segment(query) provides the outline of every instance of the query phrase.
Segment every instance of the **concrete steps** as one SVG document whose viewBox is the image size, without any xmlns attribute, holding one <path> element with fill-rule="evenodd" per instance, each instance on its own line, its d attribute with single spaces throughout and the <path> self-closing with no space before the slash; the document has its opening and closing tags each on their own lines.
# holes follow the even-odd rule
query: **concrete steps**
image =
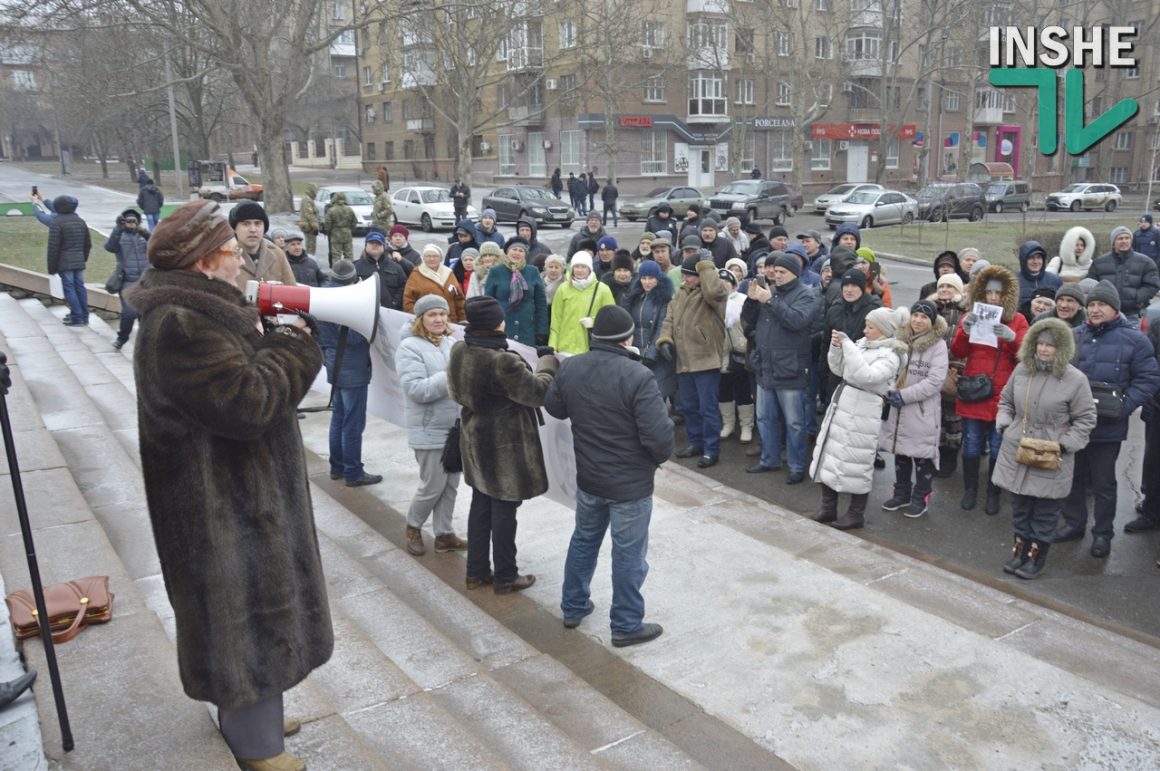
<svg viewBox="0 0 1160 771">
<path fill-rule="evenodd" d="M 701 767 L 691 757 L 513 632 L 377 532 L 327 492 L 329 479 L 312 490 L 336 636 L 335 657 L 287 695 L 287 712 L 304 719 L 304 730 L 287 743 L 312 769 L 447 768 L 612 768 Z M 172 613 L 164 592 L 140 480 L 136 441 L 136 405 L 130 357 L 112 348 L 113 331 L 98 321 L 88 329 L 65 328 L 59 321 L 60 310 L 0 295 L 0 342 L 16 365 L 13 410 L 22 416 L 18 443 L 46 582 L 85 574 L 108 574 L 117 597 L 114 623 L 88 630 L 58 650 L 78 748 L 65 756 L 60 750 L 46 676 L 37 692 L 46 753 L 63 767 L 89 768 L 228 767 L 231 759 L 208 711 L 184 696 L 176 674 Z M 7 503 L 0 505 L 4 536 L 0 567 L 12 586 L 25 584 L 14 514 Z M 109 732 L 105 715 L 125 715 L 124 731 Z M 461 577 L 462 555 L 439 555 Z M 39 665 L 40 645 L 23 646 L 32 664 Z M 339 485 L 334 487 L 348 504 L 360 498 Z"/>
</svg>

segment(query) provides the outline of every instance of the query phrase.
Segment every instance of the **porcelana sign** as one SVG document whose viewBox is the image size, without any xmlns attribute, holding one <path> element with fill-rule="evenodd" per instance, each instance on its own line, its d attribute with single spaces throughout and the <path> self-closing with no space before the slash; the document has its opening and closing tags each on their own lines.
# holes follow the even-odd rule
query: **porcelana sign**
<svg viewBox="0 0 1160 771">
<path fill-rule="evenodd" d="M 1042 155 L 1053 155 L 1058 148 L 1058 117 L 1060 102 L 1057 70 L 1070 67 L 1064 74 L 1064 134 L 1066 150 L 1070 155 L 1080 155 L 1123 125 L 1139 111 L 1136 100 L 1123 99 L 1099 116 L 1090 124 L 1084 125 L 1084 67 L 1130 69 L 1139 66 L 1132 50 L 1136 27 L 1122 26 L 1065 29 L 1058 26 L 1047 26 L 1036 33 L 1033 27 L 990 27 L 989 82 L 996 87 L 1034 87 L 1038 89 L 1038 144 Z"/>
</svg>

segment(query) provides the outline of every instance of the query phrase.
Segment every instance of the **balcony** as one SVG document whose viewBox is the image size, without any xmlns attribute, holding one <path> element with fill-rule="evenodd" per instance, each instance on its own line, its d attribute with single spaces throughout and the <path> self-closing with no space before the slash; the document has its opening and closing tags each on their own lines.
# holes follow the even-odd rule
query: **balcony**
<svg viewBox="0 0 1160 771">
<path fill-rule="evenodd" d="M 977 108 L 974 113 L 974 124 L 983 124 L 994 125 L 1003 123 L 1003 110 L 999 107 L 987 107 L 983 108 Z"/>
<path fill-rule="evenodd" d="M 731 11 L 729 0 L 686 0 L 686 12 L 689 14 L 701 13 L 722 14 L 727 14 Z"/>
<path fill-rule="evenodd" d="M 850 77 L 883 77 L 883 64 L 880 58 L 862 57 L 848 55 L 843 59 L 847 66 Z"/>
<path fill-rule="evenodd" d="M 424 134 L 434 133 L 435 129 L 433 117 L 423 117 L 421 118 L 407 119 L 406 123 L 406 127 L 409 132 Z"/>
<path fill-rule="evenodd" d="M 726 71 L 730 69 L 730 55 L 727 48 L 714 46 L 705 46 L 692 49 L 688 52 L 687 70 L 717 70 Z"/>
<path fill-rule="evenodd" d="M 535 105 L 531 106 L 512 106 L 508 107 L 508 118 L 513 125 L 532 126 L 542 126 L 545 120 L 544 109 L 542 105 Z"/>
<path fill-rule="evenodd" d="M 507 71 L 519 71 L 542 68 L 543 64 L 543 47 L 520 47 L 511 49 L 508 53 L 507 66 Z"/>
</svg>

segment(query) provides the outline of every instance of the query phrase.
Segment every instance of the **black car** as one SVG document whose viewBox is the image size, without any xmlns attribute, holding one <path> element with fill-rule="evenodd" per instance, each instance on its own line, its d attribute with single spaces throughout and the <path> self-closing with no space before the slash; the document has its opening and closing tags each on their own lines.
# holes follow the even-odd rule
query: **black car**
<svg viewBox="0 0 1160 771">
<path fill-rule="evenodd" d="M 711 198 L 710 207 L 713 211 L 726 217 L 735 216 L 745 221 L 755 221 L 759 219 L 770 219 L 776 224 L 781 224 L 803 205 L 803 199 L 799 193 L 795 193 L 784 183 L 777 181 L 747 179 L 731 182 Z"/>
<path fill-rule="evenodd" d="M 558 224 L 564 228 L 570 228 L 576 216 L 575 210 L 557 198 L 548 190 L 536 187 L 516 185 L 496 188 L 491 195 L 484 197 L 482 201 L 482 209 L 490 208 L 495 210 L 499 222 L 514 222 L 521 218 L 533 218 L 538 226 L 545 224 Z"/>
<path fill-rule="evenodd" d="M 918 218 L 934 222 L 958 218 L 976 222 L 982 220 L 988 207 L 984 191 L 977 183 L 930 183 L 919 190 L 915 196 L 918 202 Z"/>
</svg>

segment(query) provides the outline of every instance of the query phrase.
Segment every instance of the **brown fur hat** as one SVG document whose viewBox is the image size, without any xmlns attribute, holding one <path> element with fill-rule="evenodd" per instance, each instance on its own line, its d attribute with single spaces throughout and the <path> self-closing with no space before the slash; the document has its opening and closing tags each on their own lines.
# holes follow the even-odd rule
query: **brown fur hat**
<svg viewBox="0 0 1160 771">
<path fill-rule="evenodd" d="M 184 204 L 159 222 L 148 242 L 147 255 L 152 266 L 161 270 L 170 270 L 188 268 L 202 258 L 209 255 L 234 237 L 234 232 L 217 202 L 206 200 L 196 200 Z"/>
</svg>

